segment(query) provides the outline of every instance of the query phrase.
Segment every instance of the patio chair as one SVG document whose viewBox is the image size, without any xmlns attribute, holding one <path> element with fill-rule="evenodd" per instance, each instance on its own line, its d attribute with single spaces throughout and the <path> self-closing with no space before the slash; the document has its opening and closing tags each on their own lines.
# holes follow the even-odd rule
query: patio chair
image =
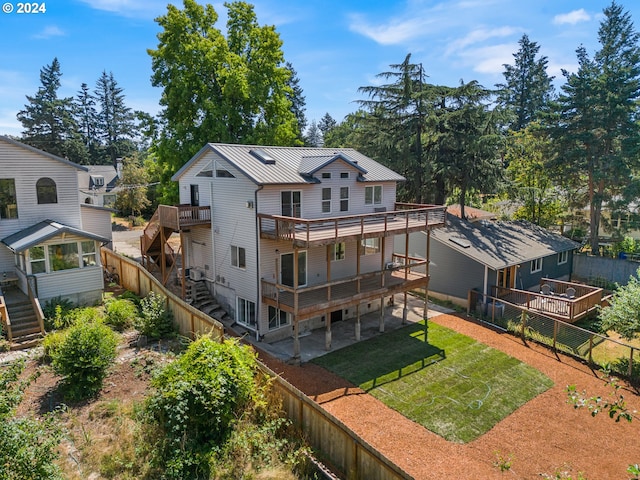
<svg viewBox="0 0 640 480">
<path fill-rule="evenodd" d="M 551 295 L 551 289 L 549 285 L 547 284 L 542 284 L 540 288 L 540 293 L 544 295 Z"/>
<path fill-rule="evenodd" d="M 568 287 L 566 290 L 566 294 L 568 298 L 572 299 L 575 298 L 576 291 L 575 288 L 571 287 Z"/>
</svg>

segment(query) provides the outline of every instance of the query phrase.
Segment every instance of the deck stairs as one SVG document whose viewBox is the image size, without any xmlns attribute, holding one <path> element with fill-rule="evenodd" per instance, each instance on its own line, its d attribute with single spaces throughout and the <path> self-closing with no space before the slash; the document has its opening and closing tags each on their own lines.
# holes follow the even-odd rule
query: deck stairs
<svg viewBox="0 0 640 480">
<path fill-rule="evenodd" d="M 39 344 L 44 336 L 30 300 L 26 296 L 25 299 L 7 305 L 7 308 L 11 322 L 11 331 L 12 337 L 11 350 L 20 350 L 30 348 Z"/>
<path fill-rule="evenodd" d="M 209 291 L 203 281 L 192 281 L 190 280 L 186 282 L 186 301 L 199 310 L 205 313 L 211 317 L 223 323 L 227 322 L 231 320 L 227 313 L 220 305 Z"/>
<path fill-rule="evenodd" d="M 168 267 L 175 263 L 175 253 L 173 249 L 167 242 L 167 241 L 175 230 L 170 226 L 161 225 L 159 214 L 157 210 L 145 228 L 141 237 L 141 254 L 150 260 L 152 265 L 156 265 L 162 269 L 161 265 L 162 259 L 162 251 L 164 248 L 165 266 Z"/>
</svg>

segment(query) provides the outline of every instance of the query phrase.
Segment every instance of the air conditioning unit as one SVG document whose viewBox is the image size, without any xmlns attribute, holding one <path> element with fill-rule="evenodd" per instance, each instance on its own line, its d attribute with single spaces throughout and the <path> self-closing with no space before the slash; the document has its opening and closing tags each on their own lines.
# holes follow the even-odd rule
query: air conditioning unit
<svg viewBox="0 0 640 480">
<path fill-rule="evenodd" d="M 200 270 L 193 268 L 191 268 L 189 274 L 190 279 L 193 281 L 200 281 L 202 278 L 202 273 Z"/>
<path fill-rule="evenodd" d="M 397 269 L 401 267 L 401 264 L 397 262 L 387 262 L 385 265 L 386 270 L 393 270 Z"/>
</svg>

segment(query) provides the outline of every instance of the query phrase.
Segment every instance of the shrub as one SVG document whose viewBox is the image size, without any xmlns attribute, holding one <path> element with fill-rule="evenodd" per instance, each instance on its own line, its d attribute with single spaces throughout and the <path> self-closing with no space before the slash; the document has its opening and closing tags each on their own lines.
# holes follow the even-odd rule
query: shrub
<svg viewBox="0 0 640 480">
<path fill-rule="evenodd" d="M 43 309 L 43 313 L 45 317 L 44 321 L 46 330 L 54 330 L 66 328 L 71 325 L 67 321 L 67 315 L 75 308 L 75 304 L 68 299 L 59 296 L 46 301 Z"/>
<path fill-rule="evenodd" d="M 53 463 L 57 456 L 57 447 L 61 438 L 61 429 L 53 417 L 47 417 L 42 421 L 29 418 L 12 418 L 15 413 L 15 409 L 21 400 L 25 389 L 32 379 L 20 380 L 20 376 L 25 366 L 24 360 L 0 366 L 0 478 L 7 479 L 62 480 L 59 468 Z"/>
<path fill-rule="evenodd" d="M 166 297 L 151 291 L 146 297 L 142 299 L 140 303 L 141 311 L 141 317 L 137 322 L 136 327 L 142 334 L 154 339 L 158 339 L 167 336 L 175 331 L 173 323 L 173 317 L 172 313 L 166 309 Z"/>
<path fill-rule="evenodd" d="M 191 344 L 183 356 L 163 369 L 151 382 L 157 391 L 146 400 L 147 421 L 158 428 L 162 434 L 155 437 L 159 444 L 153 450 L 157 456 L 155 461 L 168 478 L 209 478 L 208 474 L 196 476 L 196 472 L 204 473 L 209 471 L 209 458 L 211 449 L 223 443 L 230 434 L 234 423 L 244 408 L 258 393 L 254 377 L 257 365 L 255 354 L 250 347 L 239 345 L 237 341 L 230 339 L 221 344 L 207 336 L 202 337 Z"/>
<path fill-rule="evenodd" d="M 52 364 L 56 373 L 63 376 L 63 387 L 67 398 L 73 401 L 88 398 L 96 394 L 100 390 L 108 368 L 115 359 L 118 340 L 115 332 L 101 322 L 93 322 L 81 321 L 69 328 L 69 329 L 60 345 L 52 351 Z"/>
<path fill-rule="evenodd" d="M 42 342 L 43 352 L 43 360 L 46 362 L 51 362 L 53 357 L 60 347 L 66 337 L 67 331 L 56 331 L 47 333 L 45 337 Z"/>
<path fill-rule="evenodd" d="M 119 298 L 108 302 L 105 307 L 105 311 L 106 315 L 105 319 L 105 323 L 109 325 L 118 331 L 123 331 L 135 324 L 138 317 L 138 308 L 131 300 Z"/>
</svg>

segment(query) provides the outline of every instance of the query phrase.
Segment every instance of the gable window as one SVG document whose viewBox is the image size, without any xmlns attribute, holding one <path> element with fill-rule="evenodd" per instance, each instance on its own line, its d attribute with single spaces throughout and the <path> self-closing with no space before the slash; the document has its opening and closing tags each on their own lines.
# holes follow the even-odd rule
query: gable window
<svg viewBox="0 0 640 480">
<path fill-rule="evenodd" d="M 37 202 L 39 204 L 52 204 L 57 203 L 57 192 L 56 183 L 50 178 L 43 177 L 39 179 L 36 184 Z"/>
<path fill-rule="evenodd" d="M 235 178 L 235 177 L 232 173 L 225 169 L 221 168 L 217 168 L 216 171 L 216 178 Z"/>
<path fill-rule="evenodd" d="M 326 179 L 330 179 L 331 177 L 331 172 L 324 172 L 321 174 L 321 178 Z"/>
<path fill-rule="evenodd" d="M 349 187 L 341 187 L 340 190 L 340 212 L 344 212 L 349 210 Z"/>
<path fill-rule="evenodd" d="M 348 179 L 349 177 L 349 172 L 341 172 L 340 174 L 340 178 L 343 179 Z"/>
<path fill-rule="evenodd" d="M 369 238 L 363 239 L 361 243 L 362 249 L 362 255 L 366 255 L 378 253 L 380 252 L 380 238 L 377 237 L 373 238 Z"/>
<path fill-rule="evenodd" d="M 542 269 L 542 265 L 543 261 L 542 257 L 537 259 L 531 261 L 531 273 L 533 273 L 540 272 Z"/>
<path fill-rule="evenodd" d="M 330 213 L 331 211 L 331 188 L 323 188 L 322 191 L 322 213 Z"/>
<path fill-rule="evenodd" d="M 246 326 L 255 328 L 257 324 L 256 321 L 256 312 L 255 303 L 240 297 L 237 298 L 236 321 Z"/>
<path fill-rule="evenodd" d="M 276 308 L 272 306 L 268 306 L 269 328 L 271 330 L 276 329 L 289 324 L 291 316 L 290 314 L 282 310 Z"/>
<path fill-rule="evenodd" d="M 104 186 L 105 185 L 104 176 L 100 175 L 90 175 L 91 182 L 92 184 L 91 186 L 95 188 L 99 188 Z"/>
<path fill-rule="evenodd" d="M 17 199 L 14 179 L 0 179 L 0 218 L 5 219 L 13 219 L 18 218 Z"/>
<path fill-rule="evenodd" d="M 246 253 L 245 248 L 239 247 L 232 245 L 231 248 L 231 262 L 232 266 L 242 269 L 246 269 Z"/>
<path fill-rule="evenodd" d="M 382 185 L 377 185 L 375 186 L 369 186 L 365 187 L 365 205 L 380 205 L 382 202 Z"/>
<path fill-rule="evenodd" d="M 565 251 L 558 253 L 558 265 L 565 264 L 568 262 L 568 251 Z"/>
<path fill-rule="evenodd" d="M 342 242 L 331 245 L 331 261 L 337 261 L 345 259 L 346 244 L 343 242 Z"/>
<path fill-rule="evenodd" d="M 301 191 L 281 191 L 281 212 L 282 216 L 301 218 Z"/>
</svg>

